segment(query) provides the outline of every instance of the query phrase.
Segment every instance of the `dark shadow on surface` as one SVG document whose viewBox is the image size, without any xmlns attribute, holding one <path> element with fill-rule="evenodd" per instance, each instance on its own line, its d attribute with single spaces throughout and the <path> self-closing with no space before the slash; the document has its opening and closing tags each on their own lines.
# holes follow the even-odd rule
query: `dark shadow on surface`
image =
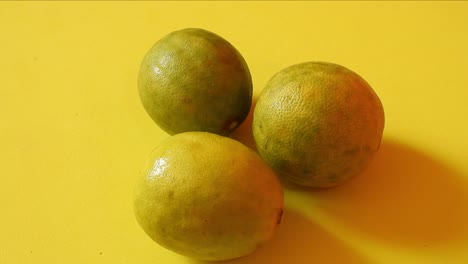
<svg viewBox="0 0 468 264">
<path fill-rule="evenodd" d="M 221 264 L 299 264 L 310 263 L 333 264 L 363 264 L 370 263 L 367 259 L 317 225 L 292 210 L 286 209 L 284 215 L 283 220 L 277 232 L 271 241 L 250 255 L 242 258 L 227 261 L 213 262 L 189 260 L 189 263 L 196 264 L 223 263 Z"/>
<path fill-rule="evenodd" d="M 256 145 L 253 136 L 252 132 L 253 112 L 255 108 L 257 101 L 257 96 L 252 99 L 251 107 L 248 115 L 242 124 L 232 133 L 230 137 L 242 143 L 255 151 L 257 151 Z"/>
<path fill-rule="evenodd" d="M 315 190 L 309 190 L 310 194 L 317 202 L 314 206 L 333 217 L 344 225 L 377 239 L 393 243 L 408 245 L 418 245 L 459 243 L 468 241 L 468 184 L 465 178 L 461 175 L 428 156 L 416 150 L 402 144 L 390 141 L 384 141 L 379 152 L 370 166 L 364 173 L 340 186 L 319 191 Z M 303 191 L 303 187 L 297 189 Z"/>
</svg>

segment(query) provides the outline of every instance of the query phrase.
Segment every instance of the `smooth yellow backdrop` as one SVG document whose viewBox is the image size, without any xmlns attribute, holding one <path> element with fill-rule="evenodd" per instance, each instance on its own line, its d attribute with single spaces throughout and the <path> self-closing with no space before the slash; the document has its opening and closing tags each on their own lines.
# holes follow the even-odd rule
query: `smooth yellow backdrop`
<svg viewBox="0 0 468 264">
<path fill-rule="evenodd" d="M 251 70 L 256 96 L 274 73 L 289 65 L 310 60 L 330 61 L 343 65 L 359 73 L 374 87 L 385 107 L 386 125 L 381 151 L 365 173 L 344 185 L 333 189 L 319 191 L 286 187 L 286 210 L 281 227 L 273 241 L 249 257 L 227 262 L 235 264 L 322 263 L 468 263 L 468 2 L 1 2 L 0 7 L 0 211 L 0 263 L 200 263 L 175 254 L 155 244 L 143 232 L 134 219 L 131 203 L 134 180 L 151 150 L 167 135 L 153 123 L 142 107 L 137 94 L 136 77 L 141 59 L 154 42 L 169 32 L 186 27 L 202 27 L 225 37 L 243 54 Z M 252 139 L 249 133 L 250 117 L 234 136 L 252 147 Z"/>
</svg>

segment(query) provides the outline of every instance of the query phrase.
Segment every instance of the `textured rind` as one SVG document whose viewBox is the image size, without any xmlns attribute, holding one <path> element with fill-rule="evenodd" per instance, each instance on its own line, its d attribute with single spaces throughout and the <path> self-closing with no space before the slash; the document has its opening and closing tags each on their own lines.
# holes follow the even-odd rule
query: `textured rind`
<svg viewBox="0 0 468 264">
<path fill-rule="evenodd" d="M 140 180 L 137 185 L 135 195 L 134 208 L 137 221 L 147 234 L 159 244 L 177 253 L 201 260 L 222 260 L 236 258 L 253 252 L 257 247 L 270 239 L 274 233 L 281 218 L 283 206 L 283 194 L 281 186 L 275 174 L 256 153 L 240 143 L 229 138 L 202 132 L 188 132 L 172 136 L 153 151 Z"/>
<path fill-rule="evenodd" d="M 189 131 L 205 131 L 227 136 L 244 121 L 249 111 L 252 98 L 252 80 L 247 64 L 241 55 L 229 42 L 217 35 L 208 31 L 200 29 L 183 29 L 169 34 L 154 44 L 142 61 L 138 78 L 138 87 L 141 100 L 145 109 L 158 126 L 169 134 L 174 134 Z"/>
<path fill-rule="evenodd" d="M 253 133 L 259 154 L 276 170 L 281 177 L 301 185 L 316 187 L 329 187 L 337 185 L 360 173 L 365 169 L 380 146 L 384 125 L 384 116 L 383 107 L 378 97 L 369 84 L 356 73 L 340 65 L 322 62 L 308 62 L 288 67 L 272 77 L 260 95 L 255 108 L 253 122 Z"/>
</svg>

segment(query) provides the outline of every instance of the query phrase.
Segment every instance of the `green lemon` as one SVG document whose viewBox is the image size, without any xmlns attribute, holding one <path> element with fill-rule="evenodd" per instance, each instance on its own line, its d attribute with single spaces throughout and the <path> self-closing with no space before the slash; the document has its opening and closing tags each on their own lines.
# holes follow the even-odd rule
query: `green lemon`
<svg viewBox="0 0 468 264">
<path fill-rule="evenodd" d="M 224 135 L 228 135 L 243 122 L 249 111 L 252 98 L 252 80 L 247 64 L 239 52 L 227 41 L 214 33 L 202 29 L 190 28 L 173 32 L 156 42 L 147 53 L 141 64 L 138 79 L 139 94 L 144 107 L 153 120 L 165 131 L 170 134 L 192 131 L 204 131 Z"/>
</svg>

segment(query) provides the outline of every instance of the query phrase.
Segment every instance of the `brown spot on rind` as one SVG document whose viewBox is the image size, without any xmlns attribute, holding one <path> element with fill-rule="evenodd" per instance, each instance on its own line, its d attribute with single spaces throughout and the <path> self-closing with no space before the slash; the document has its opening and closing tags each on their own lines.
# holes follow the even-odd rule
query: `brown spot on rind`
<svg viewBox="0 0 468 264">
<path fill-rule="evenodd" d="M 231 132 L 232 131 L 240 125 L 240 122 L 237 120 L 240 118 L 236 117 L 235 118 L 229 119 L 224 125 L 223 130 L 227 132 Z"/>
<path fill-rule="evenodd" d="M 170 200 L 172 200 L 174 196 L 174 191 L 169 191 L 167 195 L 167 198 Z"/>
<path fill-rule="evenodd" d="M 356 154 L 359 150 L 359 148 L 355 147 L 356 148 L 352 148 L 344 151 L 343 154 L 345 156 L 351 156 Z"/>
<path fill-rule="evenodd" d="M 283 215 L 283 209 L 281 208 L 278 213 L 277 218 L 276 224 L 279 225 L 281 223 Z"/>
</svg>

